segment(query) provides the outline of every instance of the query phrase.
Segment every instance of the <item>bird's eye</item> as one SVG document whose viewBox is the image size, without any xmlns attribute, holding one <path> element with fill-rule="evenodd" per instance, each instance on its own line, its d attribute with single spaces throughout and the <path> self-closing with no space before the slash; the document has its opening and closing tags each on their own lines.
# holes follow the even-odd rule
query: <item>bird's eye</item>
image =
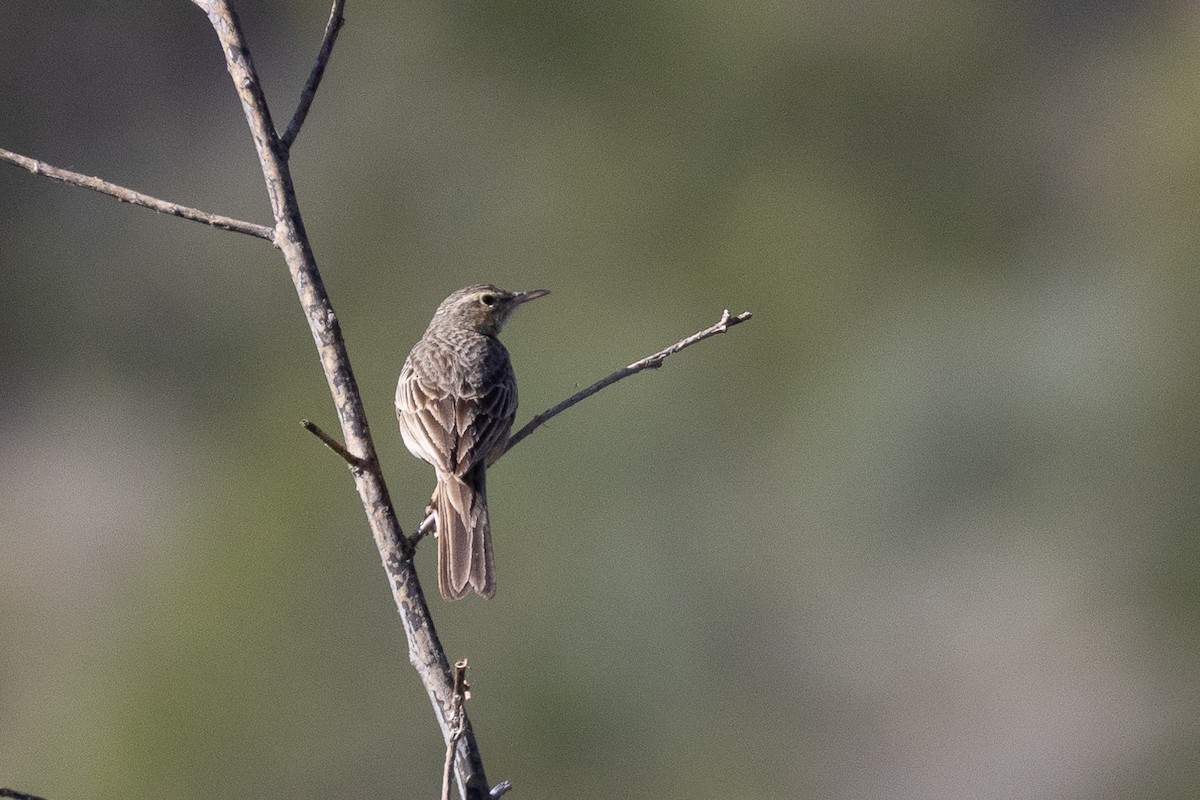
<svg viewBox="0 0 1200 800">
<path fill-rule="evenodd" d="M 485 305 L 490 307 L 495 305 L 496 301 L 495 295 L 491 294 L 485 294 L 480 297 L 480 301 Z"/>
</svg>

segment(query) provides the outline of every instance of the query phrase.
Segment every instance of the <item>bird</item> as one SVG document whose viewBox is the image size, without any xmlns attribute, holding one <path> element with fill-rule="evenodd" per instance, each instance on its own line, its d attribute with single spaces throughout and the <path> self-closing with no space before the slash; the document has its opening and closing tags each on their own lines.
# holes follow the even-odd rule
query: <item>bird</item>
<svg viewBox="0 0 1200 800">
<path fill-rule="evenodd" d="M 396 409 L 402 438 L 410 453 L 435 467 L 436 484 L 429 506 L 435 510 L 438 545 L 438 580 L 441 596 L 448 601 L 460 599 L 473 591 L 486 599 L 495 596 L 496 580 L 486 489 L 486 471 L 490 462 L 504 450 L 517 410 L 517 386 L 508 351 L 497 338 L 503 325 L 522 304 L 549 294 L 548 290 L 507 291 L 490 284 L 476 284 L 454 291 L 440 304 L 428 326 L 405 360 L 396 389 Z"/>
</svg>

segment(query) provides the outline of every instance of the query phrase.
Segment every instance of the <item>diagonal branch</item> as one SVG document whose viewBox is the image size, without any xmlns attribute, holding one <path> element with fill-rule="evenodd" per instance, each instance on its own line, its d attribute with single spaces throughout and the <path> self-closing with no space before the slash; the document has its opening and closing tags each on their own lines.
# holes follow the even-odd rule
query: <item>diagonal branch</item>
<svg viewBox="0 0 1200 800">
<path fill-rule="evenodd" d="M 691 345 L 720 333 L 726 332 L 728 328 L 750 319 L 752 315 L 750 311 L 731 316 L 727 308 L 717 323 L 670 346 L 617 371 L 575 394 L 553 407 L 537 415 L 515 434 L 510 437 L 503 450 L 490 459 L 489 468 L 518 443 L 552 418 L 610 385 L 643 370 L 660 367 L 665 359 Z M 409 547 L 415 548 L 423 538 L 434 530 L 436 526 L 434 513 L 429 512 L 408 540 Z M 311 423 L 306 420 L 304 425 L 336 452 L 340 444 L 325 441 L 327 437 L 309 427 Z"/>
<path fill-rule="evenodd" d="M 11 798 L 11 800 L 43 800 L 43 798 L 30 794 L 7 788 L 0 788 L 0 798 Z"/>
<path fill-rule="evenodd" d="M 334 0 L 318 58 L 287 130 L 281 137 L 272 121 L 260 83 L 230 0 L 191 0 L 205 11 L 216 33 L 256 147 L 276 225 L 272 228 L 217 215 L 161 200 L 109 182 L 65 170 L 1 149 L 0 160 L 69 184 L 86 188 L 153 210 L 270 241 L 284 256 L 318 351 L 341 426 L 345 446 L 310 422 L 304 425 L 346 461 L 363 504 L 406 633 L 410 659 L 426 689 L 448 747 L 447 761 L 465 800 L 500 796 L 512 787 L 506 780 L 489 791 L 474 733 L 462 705 L 465 686 L 453 677 L 412 562 L 413 544 L 432 527 L 427 518 L 410 542 L 401 530 L 384 481 L 341 330 L 323 282 L 303 224 L 288 163 L 288 152 L 307 116 L 343 21 L 344 0 Z M 618 371 L 537 416 L 513 436 L 494 461 L 551 418 L 615 382 L 643 370 L 659 367 L 668 356 L 751 318 L 749 311 L 732 317 L 726 309 L 718 323 Z M 0 789 L 0 797 L 33 800 L 39 799 L 8 789 Z"/>
<path fill-rule="evenodd" d="M 0 149 L 0 161 L 5 161 L 25 169 L 36 175 L 43 175 L 52 179 L 114 197 L 120 201 L 144 207 L 162 213 L 202 223 L 221 229 L 254 236 L 273 242 L 273 230 L 269 227 L 210 213 L 156 198 L 104 180 L 63 169 L 4 149 Z"/>
<path fill-rule="evenodd" d="M 282 138 L 282 146 L 289 151 L 297 137 L 311 107 L 339 33 L 345 21 L 343 14 L 345 0 L 334 0 L 316 61 L 304 87 L 296 110 Z"/>
<path fill-rule="evenodd" d="M 476 739 L 465 711 L 461 716 L 461 735 L 454 720 L 453 679 L 412 560 L 411 550 L 400 526 L 382 474 L 345 341 L 305 231 L 288 162 L 287 151 L 273 123 L 252 58 L 229 0 L 193 0 L 206 14 L 220 42 L 226 65 L 244 112 L 260 162 L 276 226 L 275 244 L 284 256 L 319 355 L 341 426 L 345 450 L 355 458 L 350 470 L 366 514 L 408 640 L 410 660 L 422 680 L 446 742 L 455 741 L 454 770 L 461 795 L 467 800 L 488 797 L 489 789 Z"/>
<path fill-rule="evenodd" d="M 647 369 L 658 368 L 670 356 L 694 344 L 718 334 L 726 332 L 728 328 L 752 318 L 751 311 L 733 315 L 726 309 L 717 323 L 688 337 L 664 349 L 631 364 L 598 381 L 551 408 L 535 416 L 523 427 L 510 437 L 504 449 L 493 458 L 490 463 L 494 463 L 531 433 L 557 415 L 603 389 L 625 378 Z"/>
</svg>

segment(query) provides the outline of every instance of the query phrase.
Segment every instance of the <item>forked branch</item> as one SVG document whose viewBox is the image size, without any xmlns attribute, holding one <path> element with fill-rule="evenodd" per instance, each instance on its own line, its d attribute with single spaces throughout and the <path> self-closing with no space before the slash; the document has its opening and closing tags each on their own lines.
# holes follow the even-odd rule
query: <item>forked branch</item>
<svg viewBox="0 0 1200 800">
<path fill-rule="evenodd" d="M 262 86 L 236 16 L 228 0 L 192 0 L 205 11 L 219 39 L 226 66 L 241 103 L 259 158 L 277 230 L 275 244 L 283 254 L 312 334 L 338 416 L 345 451 L 355 460 L 347 459 L 405 629 L 411 662 L 423 681 L 446 742 L 452 742 L 456 750 L 453 768 L 460 792 L 468 800 L 486 797 L 489 791 L 479 750 L 466 712 L 461 713 L 461 723 L 453 722 L 453 676 L 437 634 L 403 532 L 398 522 L 379 464 L 345 341 L 305 231 L 288 162 L 288 151 L 273 124 Z M 332 36 L 326 36 L 327 47 L 332 47 Z M 339 16 L 336 3 L 332 19 Z"/>
<path fill-rule="evenodd" d="M 289 151 L 300 131 L 310 109 L 330 58 L 338 35 L 345 21 L 343 13 L 345 0 L 334 0 L 317 57 L 308 79 L 302 91 L 300 100 L 291 120 L 282 138 L 282 146 Z"/>
<path fill-rule="evenodd" d="M 107 181 L 58 168 L 0 148 L 0 159 L 41 175 L 163 213 L 267 240 L 283 253 L 312 333 L 340 421 L 343 444 L 308 421 L 305 426 L 349 464 L 408 638 L 410 660 L 425 685 L 448 747 L 442 794 L 448 794 L 452 772 L 464 798 L 500 797 L 512 786 L 506 781 L 489 790 L 472 728 L 462 703 L 467 695 L 464 662 L 453 675 L 439 641 L 412 560 L 411 544 L 401 529 L 385 485 L 339 323 L 326 292 L 303 225 L 288 164 L 289 151 L 304 124 L 343 23 L 344 0 L 334 0 L 317 59 L 286 131 L 281 136 L 272 122 L 267 103 L 230 0 L 193 0 L 207 15 L 219 39 L 228 70 L 243 108 L 259 157 L 275 223 L 273 227 L 246 222 L 165 201 Z M 618 371 L 538 415 L 514 435 L 498 458 L 547 421 L 611 384 L 643 370 L 659 367 L 668 356 L 750 318 L 749 311 L 732 317 L 727 310 L 718 323 Z M 12 789 L 0 789 L 0 798 L 40 800 Z M 429 528 L 423 523 L 414 541 Z"/>
</svg>

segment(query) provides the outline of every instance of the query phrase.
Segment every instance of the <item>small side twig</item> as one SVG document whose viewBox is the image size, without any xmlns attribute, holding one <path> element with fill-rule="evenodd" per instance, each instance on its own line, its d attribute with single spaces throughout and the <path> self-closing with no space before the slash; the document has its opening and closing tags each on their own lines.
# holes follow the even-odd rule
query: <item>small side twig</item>
<svg viewBox="0 0 1200 800">
<path fill-rule="evenodd" d="M 301 420 L 301 425 L 320 440 L 329 448 L 345 460 L 351 468 L 358 470 L 365 469 L 367 465 L 365 460 L 352 454 L 339 442 L 310 420 Z"/>
<path fill-rule="evenodd" d="M 458 742 L 465 729 L 465 717 L 463 713 L 463 705 L 470 696 L 470 690 L 466 680 L 468 664 L 467 659 L 461 659 L 454 664 L 453 694 L 452 699 L 451 734 L 447 741 L 441 793 L 441 800 L 450 800 L 454 763 Z"/>
<path fill-rule="evenodd" d="M 338 35 L 345 21 L 343 11 L 345 0 L 334 0 L 315 64 L 304 87 L 296 110 L 280 141 L 285 150 L 290 150 L 299 133 L 310 109 L 330 58 Z"/>
<path fill-rule="evenodd" d="M 717 323 L 677 342 L 668 347 L 618 370 L 605 378 L 580 391 L 553 407 L 535 416 L 523 427 L 510 437 L 504 449 L 496 454 L 490 461 L 489 466 L 518 444 L 522 440 L 543 424 L 564 411 L 603 389 L 623 379 L 646 369 L 657 368 L 670 356 L 692 345 L 717 334 L 724 333 L 731 327 L 752 318 L 751 311 L 733 315 L 726 309 Z"/>
<path fill-rule="evenodd" d="M 214 214 L 160 199 L 104 180 L 57 167 L 4 149 L 0 149 L 0 160 L 23 168 L 36 175 L 42 175 L 67 184 L 87 189 L 113 197 L 120 201 L 147 208 L 161 213 L 202 223 L 216 228 L 244 234 L 274 242 L 273 228 Z"/>
<path fill-rule="evenodd" d="M 432 511 L 427 514 L 414 533 L 408 540 L 410 546 L 415 548 L 419 542 L 436 528 L 435 522 L 436 518 Z"/>
</svg>

